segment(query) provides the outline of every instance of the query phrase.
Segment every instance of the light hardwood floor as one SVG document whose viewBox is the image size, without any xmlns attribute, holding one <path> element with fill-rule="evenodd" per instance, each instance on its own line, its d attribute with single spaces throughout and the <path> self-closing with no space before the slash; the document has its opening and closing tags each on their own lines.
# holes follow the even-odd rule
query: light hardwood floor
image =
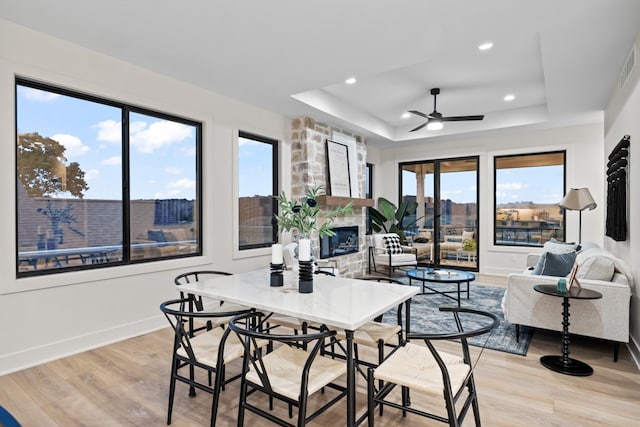
<svg viewBox="0 0 640 427">
<path fill-rule="evenodd" d="M 165 426 L 172 336 L 169 328 L 0 377 L 0 403 L 25 426 Z M 539 365 L 539 356 L 547 354 L 558 354 L 560 350 L 560 333 L 536 331 L 526 357 L 489 350 L 483 352 L 476 366 L 476 379 L 483 425 L 491 427 L 538 426 L 634 426 L 640 419 L 640 373 L 623 345 L 618 363 L 612 361 L 612 345 L 605 342 L 572 336 L 571 355 L 590 364 L 596 373 L 589 377 L 570 377 L 553 372 Z M 201 392 L 194 398 L 187 397 L 187 386 L 178 385 L 172 427 L 209 425 L 211 396 Z M 219 426 L 236 426 L 238 383 L 234 382 L 222 393 L 218 421 Z M 404 418 L 395 410 L 388 408 L 382 417 L 376 415 L 376 426 L 434 426 L 443 424 L 410 415 Z M 344 425 L 345 405 L 341 404 L 316 419 L 311 425 L 318 426 Z M 363 378 L 358 378 L 357 408 L 361 414 L 366 403 Z M 245 426 L 272 425 L 248 413 Z M 504 279 L 480 275 L 477 282 L 501 285 Z M 412 395 L 413 404 L 421 405 L 422 396 Z M 275 410 L 281 415 L 287 412 L 281 403 Z M 470 413 L 464 425 L 473 425 L 473 419 Z M 472 346 L 473 355 L 477 358 L 479 350 Z M 313 396 L 321 400 L 331 395 L 329 391 L 326 396 Z"/>
</svg>

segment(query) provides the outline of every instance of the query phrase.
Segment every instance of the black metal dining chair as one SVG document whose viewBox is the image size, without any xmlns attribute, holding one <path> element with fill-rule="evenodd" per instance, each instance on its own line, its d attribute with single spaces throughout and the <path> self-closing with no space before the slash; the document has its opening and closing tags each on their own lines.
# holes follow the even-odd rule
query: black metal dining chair
<svg viewBox="0 0 640 427">
<path fill-rule="evenodd" d="M 201 296 L 185 295 L 184 291 L 180 291 L 180 298 L 189 298 L 188 307 L 188 311 L 202 311 L 206 305 L 208 311 L 233 311 L 246 310 L 246 307 L 235 304 L 230 304 L 219 300 L 205 299 Z M 189 283 L 194 283 L 221 276 L 229 276 L 233 274 L 225 271 L 206 270 L 192 271 L 180 274 L 174 278 L 174 282 L 178 287 Z M 212 318 L 207 320 L 206 324 L 200 324 L 194 325 L 194 318 L 187 319 L 190 322 L 189 329 L 192 333 L 200 330 L 211 329 L 212 327 L 226 324 L 230 319 L 230 317 L 221 317 L 217 318 Z"/>
<path fill-rule="evenodd" d="M 219 326 L 199 328 L 195 332 L 187 327 L 197 321 L 201 321 L 206 324 L 215 324 L 222 318 L 229 318 L 249 312 L 251 310 L 221 311 L 193 311 L 188 308 L 191 298 L 186 297 L 167 301 L 160 305 L 161 310 L 169 322 L 174 332 L 167 418 L 167 424 L 171 424 L 174 399 L 177 381 L 189 385 L 189 396 L 194 398 L 196 388 L 212 394 L 211 426 L 215 426 L 219 395 L 225 385 L 241 376 L 237 374 L 230 378 L 226 378 L 225 366 L 230 362 L 242 357 L 244 350 L 244 345 L 228 328 L 224 329 Z M 195 369 L 200 369 L 208 373 L 210 383 L 206 384 L 196 381 Z M 259 347 L 265 346 L 267 342 L 257 341 Z M 211 374 L 215 376 L 214 384 L 211 385 Z M 189 373 L 182 373 L 184 369 L 188 369 Z"/>
<path fill-rule="evenodd" d="M 270 331 L 265 331 L 268 316 L 259 312 L 251 312 L 230 320 L 229 327 L 245 345 L 237 426 L 244 426 L 246 409 L 281 426 L 293 426 L 289 422 L 258 406 L 258 402 L 249 402 L 249 397 L 258 392 L 268 395 L 270 399 L 274 398 L 288 404 L 291 412 L 291 405 L 298 408 L 297 426 L 301 427 L 346 396 L 346 387 L 335 382 L 346 374 L 346 364 L 342 361 L 327 358 L 320 354 L 326 340 L 335 335 L 335 331 L 330 331 L 324 327 L 318 332 L 294 335 L 274 334 Z M 338 394 L 308 416 L 308 399 L 317 392 L 329 388 L 337 390 Z M 275 344 L 274 350 L 268 353 L 254 350 L 259 340 L 268 340 Z"/>
<path fill-rule="evenodd" d="M 461 424 L 470 407 L 472 407 L 476 426 L 481 426 L 476 386 L 474 378 L 474 364 L 471 360 L 467 339 L 473 337 L 488 333 L 498 326 L 499 320 L 495 314 L 465 307 L 440 307 L 440 311 L 453 314 L 457 331 L 436 334 L 422 333 L 409 333 L 405 344 L 397 349 L 377 368 L 369 368 L 367 377 L 368 411 L 368 426 L 373 427 L 375 416 L 375 407 L 380 405 L 380 415 L 384 404 L 402 410 L 405 417 L 407 412 L 427 417 L 456 427 Z M 447 417 L 421 409 L 410 399 L 410 390 L 414 390 L 427 394 L 441 397 L 445 403 Z M 454 341 L 460 345 L 458 353 L 446 352 L 436 349 L 434 342 L 440 340 Z M 397 385 L 402 388 L 400 404 L 396 399 L 389 398 L 391 392 Z M 456 403 L 464 396 L 460 411 L 456 410 Z M 383 386 L 376 390 L 376 381 L 383 381 Z M 414 344 L 413 341 L 424 341 L 424 345 Z M 465 324 L 474 325 L 466 331 Z"/>
<path fill-rule="evenodd" d="M 374 367 L 379 365 L 385 359 L 385 348 L 389 347 L 394 348 L 402 344 L 403 338 L 402 326 L 403 324 L 403 304 L 401 304 L 396 308 L 397 324 L 382 323 L 383 314 L 368 322 L 361 327 L 354 331 L 353 343 L 354 353 L 354 360 L 360 365 L 368 367 Z M 373 348 L 377 350 L 377 362 L 372 362 L 360 357 L 359 346 Z M 394 279 L 383 277 L 374 276 L 372 277 L 364 277 L 358 279 L 383 283 L 389 283 L 406 286 L 406 284 Z M 340 340 L 345 340 L 346 336 L 344 331 L 340 330 L 337 333 L 336 338 Z"/>
</svg>

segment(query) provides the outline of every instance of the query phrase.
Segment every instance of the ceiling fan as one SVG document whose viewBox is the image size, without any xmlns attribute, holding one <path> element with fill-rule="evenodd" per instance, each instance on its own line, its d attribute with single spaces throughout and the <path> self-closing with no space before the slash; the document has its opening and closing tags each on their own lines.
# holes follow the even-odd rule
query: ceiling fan
<svg viewBox="0 0 640 427">
<path fill-rule="evenodd" d="M 436 101 L 437 97 L 440 93 L 440 88 L 433 88 L 429 91 L 434 97 L 434 108 L 433 113 L 427 114 L 414 110 L 408 110 L 411 113 L 427 119 L 427 121 L 409 132 L 413 132 L 419 130 L 426 126 L 430 130 L 437 130 L 442 129 L 444 121 L 466 121 L 483 120 L 484 115 L 454 116 L 444 117 L 441 113 L 436 110 Z"/>
</svg>

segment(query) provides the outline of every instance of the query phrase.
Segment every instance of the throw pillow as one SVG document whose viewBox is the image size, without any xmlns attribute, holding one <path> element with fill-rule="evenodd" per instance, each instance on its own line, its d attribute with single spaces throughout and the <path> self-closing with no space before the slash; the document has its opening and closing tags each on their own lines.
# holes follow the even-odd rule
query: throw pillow
<svg viewBox="0 0 640 427">
<path fill-rule="evenodd" d="M 614 263 L 612 259 L 602 256 L 592 256 L 580 265 L 576 275 L 578 279 L 582 278 L 587 279 L 607 281 L 611 281 L 614 274 Z"/>
<path fill-rule="evenodd" d="M 463 231 L 462 236 L 462 241 L 466 240 L 467 239 L 474 239 L 474 232 L 472 231 Z"/>
<path fill-rule="evenodd" d="M 400 242 L 399 236 L 395 235 L 388 235 L 383 237 L 383 241 L 386 249 L 390 254 L 401 254 L 403 251 Z"/>
<path fill-rule="evenodd" d="M 426 230 L 419 230 L 416 237 L 417 237 L 415 241 L 418 242 L 418 239 L 424 239 L 424 243 L 428 242 L 431 238 L 431 232 Z"/>
<path fill-rule="evenodd" d="M 562 277 L 566 276 L 570 273 L 576 258 L 576 253 L 574 252 L 557 253 L 551 252 L 544 252 L 541 256 L 532 274 Z"/>
<path fill-rule="evenodd" d="M 576 244 L 572 242 L 572 243 L 561 242 L 554 239 L 550 239 L 550 240 L 544 243 L 543 248 L 546 252 L 560 253 L 573 252 L 580 250 L 580 245 Z"/>
</svg>

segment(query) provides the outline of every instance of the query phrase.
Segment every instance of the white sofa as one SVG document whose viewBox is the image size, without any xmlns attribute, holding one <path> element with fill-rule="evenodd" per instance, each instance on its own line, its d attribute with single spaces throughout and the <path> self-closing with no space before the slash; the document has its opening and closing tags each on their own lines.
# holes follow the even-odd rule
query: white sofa
<svg viewBox="0 0 640 427">
<path fill-rule="evenodd" d="M 616 360 L 620 342 L 629 343 L 629 320 L 630 300 L 634 287 L 632 273 L 628 266 L 609 252 L 591 244 L 590 247 L 577 253 L 576 262 L 579 267 L 577 276 L 582 287 L 600 292 L 603 298 L 594 300 L 570 300 L 570 333 L 614 341 L 614 360 Z M 540 256 L 532 254 L 527 258 L 528 268 L 522 274 L 509 274 L 507 280 L 507 288 L 502 302 L 502 306 L 506 320 L 515 325 L 523 325 L 557 331 L 562 331 L 562 299 L 536 292 L 532 287 L 537 284 L 557 284 L 559 277 L 532 274 L 532 268 Z M 611 265 L 612 277 L 608 280 L 596 280 L 588 278 L 590 268 L 596 261 Z"/>
</svg>

